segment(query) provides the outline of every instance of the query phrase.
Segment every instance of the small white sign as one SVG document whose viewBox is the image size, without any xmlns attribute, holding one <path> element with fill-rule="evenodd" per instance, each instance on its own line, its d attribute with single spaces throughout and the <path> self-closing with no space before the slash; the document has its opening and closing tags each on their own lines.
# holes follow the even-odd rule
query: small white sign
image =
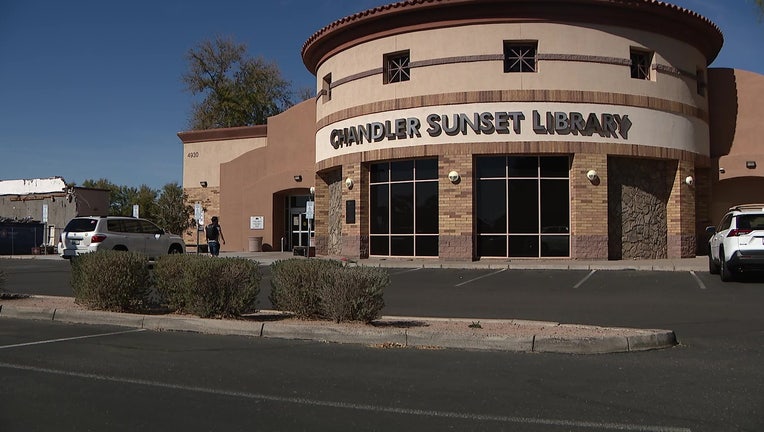
<svg viewBox="0 0 764 432">
<path fill-rule="evenodd" d="M 314 219 L 314 201 L 307 201 L 306 204 L 306 218 L 309 219 Z"/>
<path fill-rule="evenodd" d="M 264 229 L 264 217 L 262 216 L 251 216 L 250 221 L 250 229 L 254 230 L 257 229 Z"/>
<path fill-rule="evenodd" d="M 132 209 L 132 213 L 133 217 L 137 218 L 141 217 L 139 215 L 139 205 L 135 204 L 137 205 L 133 205 Z"/>
<path fill-rule="evenodd" d="M 47 224 L 48 220 L 48 206 L 47 204 L 43 204 L 42 209 L 42 222 L 45 224 Z"/>
</svg>

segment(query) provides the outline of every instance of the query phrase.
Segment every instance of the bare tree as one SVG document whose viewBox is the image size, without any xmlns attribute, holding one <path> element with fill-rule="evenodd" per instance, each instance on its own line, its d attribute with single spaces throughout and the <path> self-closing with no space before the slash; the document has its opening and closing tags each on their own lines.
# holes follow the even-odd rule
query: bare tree
<svg viewBox="0 0 764 432">
<path fill-rule="evenodd" d="M 206 40 L 187 53 L 188 71 L 181 77 L 188 91 L 195 95 L 203 94 L 203 99 L 193 106 L 189 125 L 191 129 L 204 129 L 265 124 L 268 117 L 278 114 L 292 105 L 290 83 L 283 78 L 277 65 L 260 58 L 251 58 L 246 56 L 246 45 L 237 43 L 229 38 L 217 37 L 214 41 Z"/>
</svg>

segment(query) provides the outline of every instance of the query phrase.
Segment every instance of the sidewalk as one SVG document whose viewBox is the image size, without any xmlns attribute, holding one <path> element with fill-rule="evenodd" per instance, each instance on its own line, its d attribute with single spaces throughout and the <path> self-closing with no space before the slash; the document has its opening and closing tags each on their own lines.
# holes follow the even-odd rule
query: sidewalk
<svg viewBox="0 0 764 432">
<path fill-rule="evenodd" d="M 705 255 L 692 258 L 654 259 L 634 260 L 576 260 L 564 258 L 556 259 L 523 259 L 485 258 L 478 261 L 466 261 L 444 260 L 436 258 L 385 258 L 375 257 L 357 260 L 339 256 L 320 256 L 316 258 L 307 258 L 296 256 L 291 252 L 221 252 L 220 257 L 239 257 L 251 259 L 257 261 L 263 265 L 269 265 L 275 261 L 294 258 L 309 259 L 335 259 L 345 261 L 353 265 L 392 268 L 453 268 L 476 269 L 539 269 L 562 270 L 632 270 L 655 271 L 708 271 L 708 259 Z M 8 256 L 0 256 L 0 259 L 18 259 L 63 260 L 57 255 L 20 255 Z"/>
<path fill-rule="evenodd" d="M 393 268 L 453 268 L 476 269 L 539 269 L 562 270 L 631 270 L 654 271 L 708 271 L 708 256 L 699 256 L 692 258 L 656 259 L 636 260 L 573 260 L 564 258 L 560 259 L 515 259 L 487 258 L 476 261 L 461 261 L 421 258 L 385 258 L 375 257 L 357 260 L 349 260 L 345 257 L 333 256 L 319 256 L 318 260 L 323 258 L 343 260 L 355 265 L 363 266 Z M 255 260 L 265 265 L 270 265 L 273 261 L 294 258 L 303 258 L 294 255 L 290 252 L 221 252 L 222 257 L 241 257 Z"/>
</svg>

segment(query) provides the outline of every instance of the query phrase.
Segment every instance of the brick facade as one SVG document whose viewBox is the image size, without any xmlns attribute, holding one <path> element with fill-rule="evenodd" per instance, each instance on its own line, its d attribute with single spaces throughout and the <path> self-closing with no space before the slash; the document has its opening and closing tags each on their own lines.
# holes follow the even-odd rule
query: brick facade
<svg viewBox="0 0 764 432">
<path fill-rule="evenodd" d="M 440 210 L 439 223 L 439 257 L 446 260 L 468 260 L 474 258 L 473 231 L 473 161 L 471 153 L 463 154 L 444 154 L 438 160 L 439 188 L 439 206 Z M 455 182 L 451 181 L 448 176 L 451 171 L 456 171 L 459 175 L 459 180 Z"/>
<path fill-rule="evenodd" d="M 197 187 L 195 188 L 184 188 L 184 192 L 187 194 L 188 198 L 187 204 L 193 207 L 195 203 L 200 202 L 204 211 L 205 224 L 209 224 L 212 216 L 220 215 L 220 187 Z M 183 235 L 184 241 L 187 245 L 193 245 L 197 244 L 197 231 L 191 226 Z M 207 244 L 203 232 L 199 234 L 199 244 Z M 221 226 L 225 226 L 225 221 L 221 221 Z"/>
</svg>

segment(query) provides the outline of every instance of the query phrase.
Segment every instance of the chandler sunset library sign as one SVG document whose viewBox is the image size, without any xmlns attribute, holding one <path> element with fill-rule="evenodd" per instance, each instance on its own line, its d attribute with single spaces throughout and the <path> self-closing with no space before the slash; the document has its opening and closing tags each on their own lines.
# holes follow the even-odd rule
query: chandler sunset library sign
<svg viewBox="0 0 764 432">
<path fill-rule="evenodd" d="M 529 122 L 525 112 L 521 111 L 458 113 L 448 115 L 428 114 L 423 120 L 417 117 L 408 117 L 367 123 L 332 129 L 329 135 L 330 144 L 334 149 L 367 143 L 378 143 L 384 141 L 406 139 L 421 138 L 423 132 L 432 137 L 465 135 L 522 134 L 524 128 L 530 127 L 535 135 L 578 135 L 589 137 L 596 134 L 603 138 L 621 139 L 627 140 L 632 124 L 628 115 L 592 112 L 585 114 L 578 112 L 545 111 L 532 110 Z M 422 130 L 426 123 L 426 130 Z"/>
</svg>

